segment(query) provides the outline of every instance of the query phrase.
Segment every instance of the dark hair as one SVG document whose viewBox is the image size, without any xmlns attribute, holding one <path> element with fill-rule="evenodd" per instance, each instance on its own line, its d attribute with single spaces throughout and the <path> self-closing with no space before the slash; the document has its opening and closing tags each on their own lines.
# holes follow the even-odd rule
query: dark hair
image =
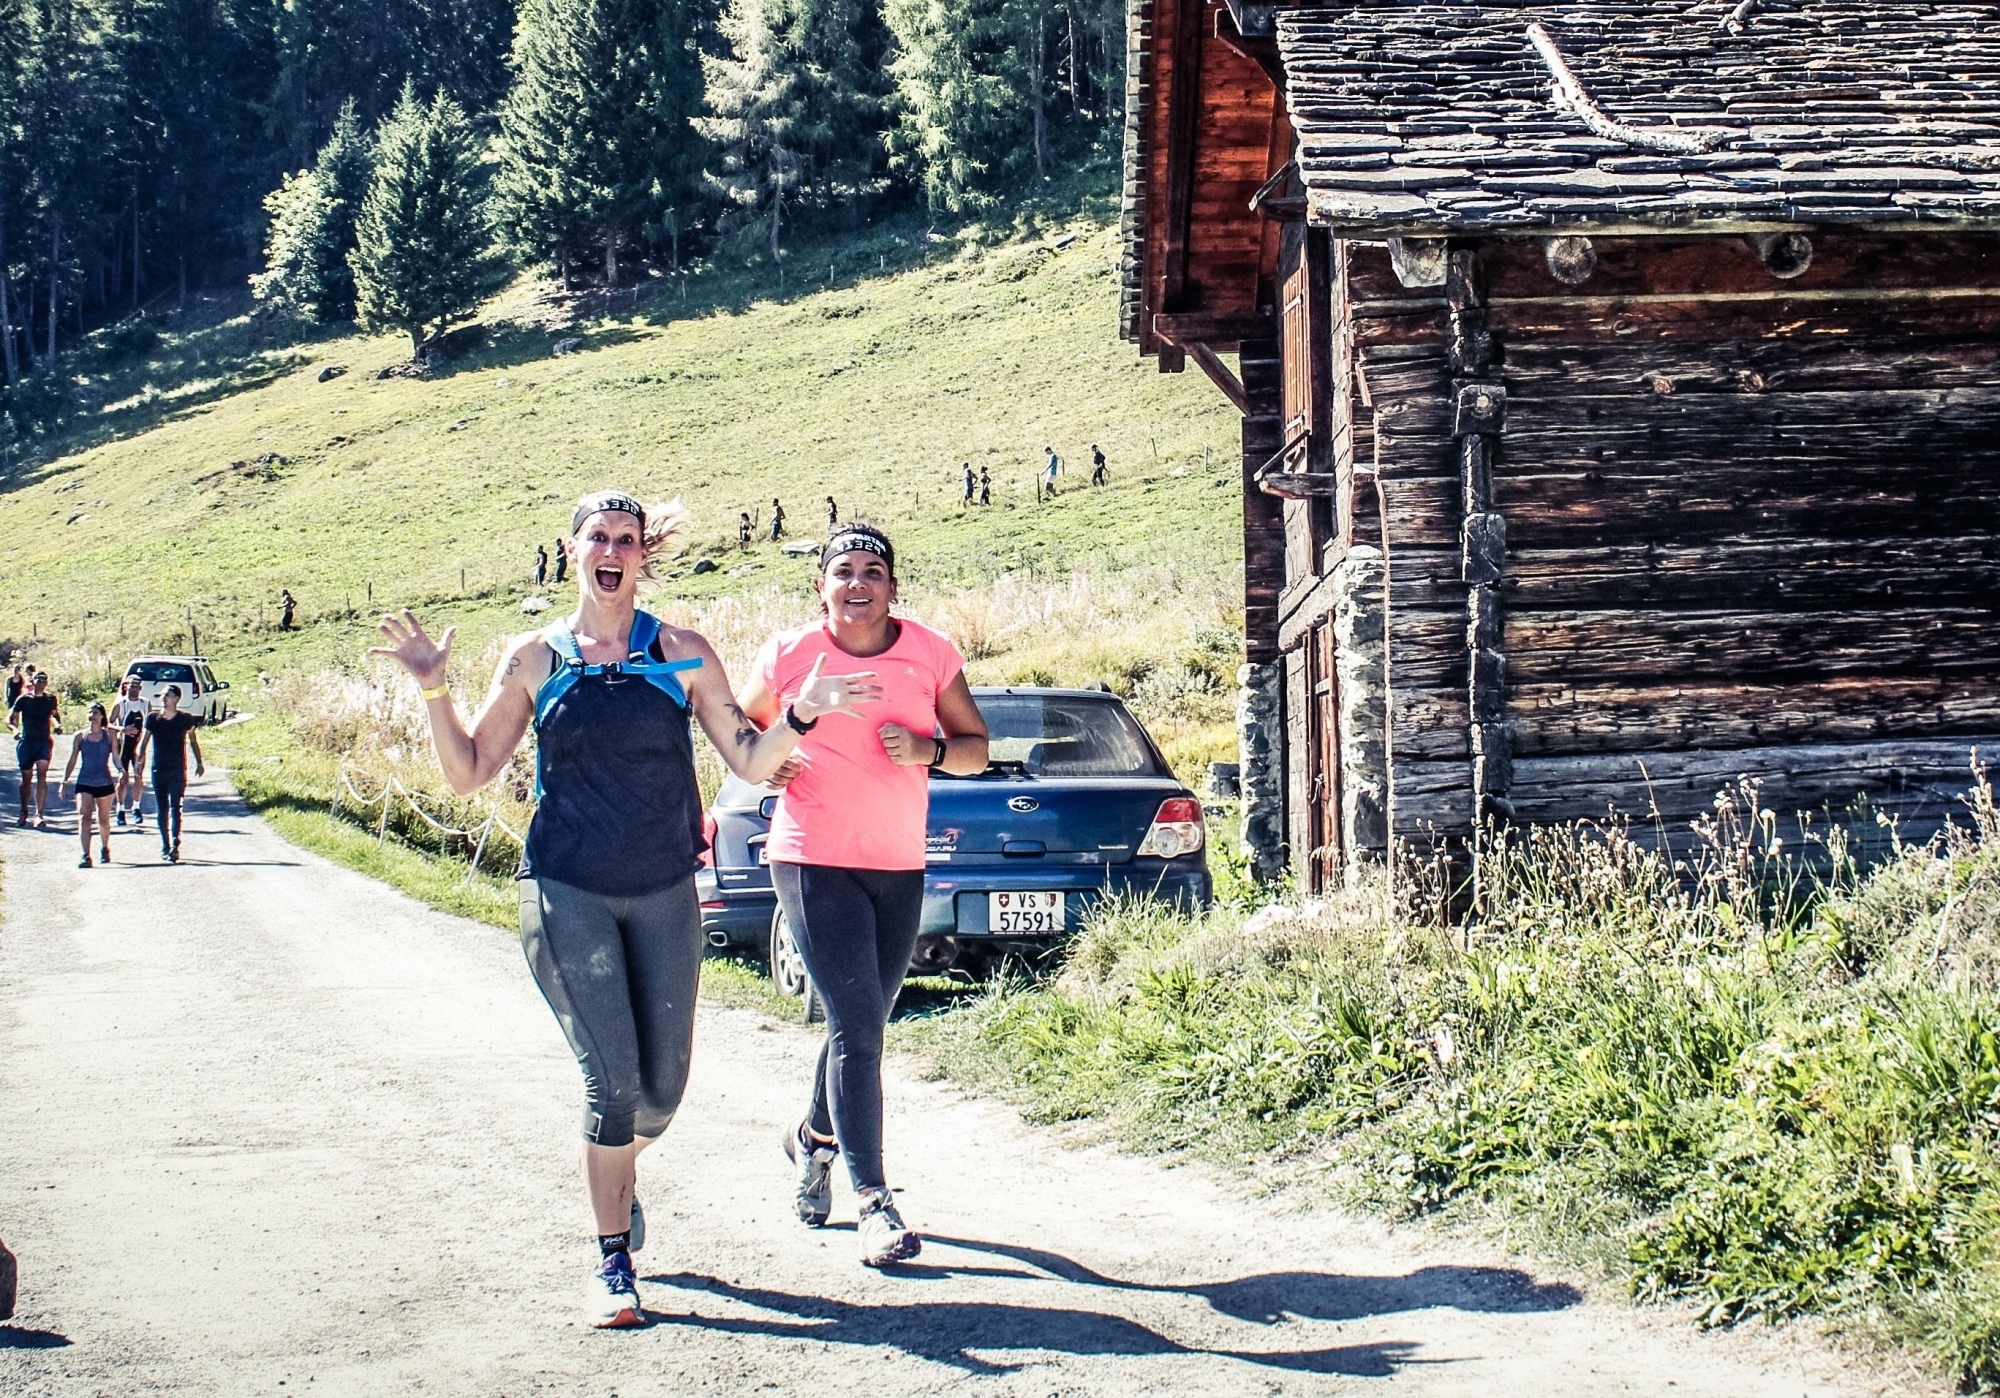
<svg viewBox="0 0 2000 1398">
<path fill-rule="evenodd" d="M 858 550 L 868 552 L 882 558 L 891 578 L 895 578 L 895 558 L 893 546 L 885 532 L 872 524 L 861 522 L 850 522 L 838 526 L 823 548 L 820 561 L 820 570 L 822 574 L 833 560 L 842 553 Z"/>
<path fill-rule="evenodd" d="M 178 684 L 168 684 L 162 694 L 171 694 L 177 698 L 182 697 L 182 690 Z"/>
</svg>

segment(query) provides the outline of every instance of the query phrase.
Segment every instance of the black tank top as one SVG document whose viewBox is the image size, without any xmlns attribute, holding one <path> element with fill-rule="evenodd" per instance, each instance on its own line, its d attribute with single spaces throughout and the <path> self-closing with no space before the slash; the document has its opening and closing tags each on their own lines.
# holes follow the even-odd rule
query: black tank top
<svg viewBox="0 0 2000 1398">
<path fill-rule="evenodd" d="M 692 875 L 706 846 L 702 833 L 702 810 L 693 759 L 690 712 L 654 684 L 634 675 L 581 675 L 537 725 L 543 792 L 528 833 L 519 876 L 547 878 L 605 896 L 630 897 L 656 892 Z"/>
</svg>

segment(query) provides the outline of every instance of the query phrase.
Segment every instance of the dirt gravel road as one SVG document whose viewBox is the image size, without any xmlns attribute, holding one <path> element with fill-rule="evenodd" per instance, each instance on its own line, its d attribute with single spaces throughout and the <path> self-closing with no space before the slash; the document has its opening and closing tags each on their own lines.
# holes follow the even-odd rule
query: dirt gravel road
<svg viewBox="0 0 2000 1398">
<path fill-rule="evenodd" d="M 650 1327 L 607 1334 L 577 1324 L 572 1312 L 592 1251 L 575 1171 L 578 1075 L 509 938 L 422 906 L 282 842 L 211 776 L 190 801 L 186 864 L 161 865 L 152 831 L 118 834 L 111 868 L 76 869 L 74 835 L 6 829 L 6 920 L 0 931 L 0 1233 L 22 1258 L 21 1314 L 0 1329 L 0 1394 L 722 1394 L 1267 1395 L 1271 1394 L 1812 1395 L 1875 1391 L 1814 1350 L 1748 1335 L 1702 1336 L 1673 1319 L 1597 1303 L 1470 1248 L 1444 1250 L 1329 1214 L 1282 1214 L 1192 1170 L 1061 1144 L 999 1108 L 895 1070 L 890 1155 L 910 1219 L 931 1238 L 918 1264 L 875 1275 L 856 1265 L 850 1228 L 806 1231 L 790 1219 L 779 1128 L 799 1108 L 813 1042 L 744 1011 L 703 1008 L 693 1084 L 678 1122 L 641 1166 L 653 1237 L 639 1261 Z"/>
</svg>

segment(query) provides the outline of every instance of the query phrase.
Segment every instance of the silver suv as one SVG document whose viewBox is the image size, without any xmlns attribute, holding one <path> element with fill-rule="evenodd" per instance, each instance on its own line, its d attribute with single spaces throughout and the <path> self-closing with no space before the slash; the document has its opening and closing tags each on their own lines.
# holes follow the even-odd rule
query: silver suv
<svg viewBox="0 0 2000 1398">
<path fill-rule="evenodd" d="M 215 678 L 205 658 L 196 656 L 170 656 L 156 655 L 137 657 L 128 664 L 125 681 L 140 681 L 140 697 L 156 712 L 161 706 L 163 691 L 171 684 L 181 689 L 180 708 L 209 725 L 220 724 L 228 715 L 228 684 Z"/>
</svg>

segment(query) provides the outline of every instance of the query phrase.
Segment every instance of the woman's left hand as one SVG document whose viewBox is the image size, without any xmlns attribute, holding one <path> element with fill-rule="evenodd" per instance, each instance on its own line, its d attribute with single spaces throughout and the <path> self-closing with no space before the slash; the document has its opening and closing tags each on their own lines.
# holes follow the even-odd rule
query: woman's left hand
<svg viewBox="0 0 2000 1398">
<path fill-rule="evenodd" d="M 904 726 L 892 722 L 882 724 L 878 729 L 878 735 L 890 759 L 900 765 L 929 765 L 937 751 L 933 737 L 918 734 Z"/>
</svg>

